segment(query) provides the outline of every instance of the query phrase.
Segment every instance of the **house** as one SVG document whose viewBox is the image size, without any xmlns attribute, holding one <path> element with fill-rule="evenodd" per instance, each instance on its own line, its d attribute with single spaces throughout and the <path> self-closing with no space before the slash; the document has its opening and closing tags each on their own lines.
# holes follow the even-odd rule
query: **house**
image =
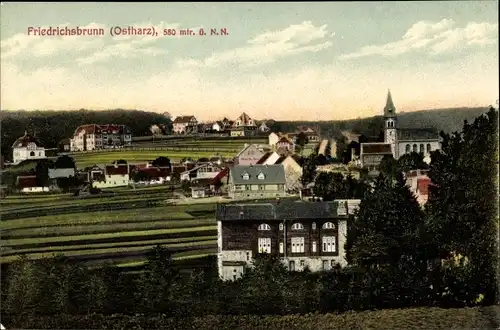
<svg viewBox="0 0 500 330">
<path fill-rule="evenodd" d="M 259 126 L 258 128 L 259 132 L 265 133 L 270 131 L 270 129 L 267 125 L 266 122 L 262 122 Z"/>
<path fill-rule="evenodd" d="M 48 169 L 48 175 L 49 179 L 68 178 L 73 177 L 76 175 L 75 170 L 74 168 L 59 168 L 57 169 Z"/>
<path fill-rule="evenodd" d="M 245 144 L 244 148 L 234 157 L 234 164 L 237 165 L 250 165 L 255 164 L 263 157 L 264 153 L 254 144 Z"/>
<path fill-rule="evenodd" d="M 430 152 L 441 149 L 441 139 L 437 130 L 433 128 L 402 128 L 398 127 L 396 111 L 391 94 L 389 89 L 387 96 L 386 105 L 384 108 L 384 118 L 385 122 L 384 129 L 384 142 L 390 145 L 393 157 L 397 159 L 403 155 L 413 152 L 422 153 L 427 161 L 429 161 Z"/>
<path fill-rule="evenodd" d="M 197 128 L 198 122 L 194 115 L 190 115 L 186 116 L 177 116 L 173 122 L 173 133 L 176 134 L 186 134 L 195 133 L 197 132 Z"/>
<path fill-rule="evenodd" d="M 212 130 L 217 132 L 221 132 L 225 131 L 225 127 L 226 128 L 223 122 L 221 121 L 216 121 L 216 122 L 212 124 Z"/>
<path fill-rule="evenodd" d="M 49 192 L 49 189 L 50 190 L 48 186 L 44 186 L 44 187 L 38 185 L 36 176 L 34 175 L 28 175 L 24 176 L 18 176 L 16 179 L 16 186 L 22 194 L 23 193 L 36 193 Z"/>
<path fill-rule="evenodd" d="M 231 128 L 231 136 L 235 137 L 240 136 L 250 136 L 255 134 L 257 130 L 257 126 L 254 120 L 249 116 L 245 113 L 242 113 L 234 122 Z"/>
<path fill-rule="evenodd" d="M 92 187 L 97 188 L 108 188 L 113 187 L 128 186 L 130 181 L 129 176 L 129 164 L 114 164 L 112 165 L 106 165 L 104 171 L 95 168 L 91 169 L 90 176 L 90 182 L 92 183 Z"/>
<path fill-rule="evenodd" d="M 130 128 L 124 125 L 109 124 L 105 125 L 90 124 L 80 126 L 76 129 L 70 142 L 70 151 L 81 151 L 118 148 L 131 146 L 132 138 L 132 134 Z"/>
<path fill-rule="evenodd" d="M 377 168 L 380 164 L 384 156 L 389 155 L 393 155 L 392 145 L 388 143 L 375 142 L 371 143 L 361 143 L 360 157 L 361 167 L 368 168 Z"/>
<path fill-rule="evenodd" d="M 292 140 L 285 136 L 282 136 L 277 142 L 274 147 L 274 148 L 278 154 L 283 155 L 287 155 L 293 153 L 294 153 L 295 147 L 294 142 L 292 142 Z"/>
<path fill-rule="evenodd" d="M 273 132 L 269 134 L 268 139 L 268 143 L 270 147 L 271 147 L 275 146 L 278 141 L 280 140 L 281 136 L 281 135 L 274 132 Z"/>
<path fill-rule="evenodd" d="M 69 138 L 65 138 L 60 141 L 58 145 L 58 150 L 61 152 L 70 152 L 71 150 L 71 139 Z"/>
<path fill-rule="evenodd" d="M 192 186 L 191 189 L 192 192 L 191 195 L 192 198 L 203 198 L 208 196 L 209 194 L 208 188 L 204 186 Z"/>
<path fill-rule="evenodd" d="M 201 165 L 194 167 L 185 171 L 180 174 L 180 181 L 186 181 L 184 180 L 190 181 L 193 179 L 212 179 L 217 176 L 218 173 L 224 168 L 217 164 L 206 163 Z"/>
<path fill-rule="evenodd" d="M 218 238 L 218 265 L 219 275 L 222 280 L 235 280 L 242 276 L 247 268 L 252 267 L 252 260 L 258 253 L 266 253 L 281 257 L 282 261 L 290 271 L 301 271 L 307 267 L 312 271 L 328 270 L 338 264 L 343 266 L 347 264 L 344 245 L 346 241 L 348 220 L 353 217 L 353 210 L 349 209 L 349 204 L 344 201 L 316 202 L 296 201 L 283 201 L 274 202 L 239 204 L 218 204 L 216 211 Z"/>
<path fill-rule="evenodd" d="M 170 167 L 156 167 L 150 166 L 148 167 L 136 168 L 137 174 L 138 172 L 143 179 L 137 183 L 150 185 L 161 184 L 171 181 L 172 172 Z"/>
<path fill-rule="evenodd" d="M 359 143 L 359 139 L 361 135 L 353 132 L 347 131 L 341 131 L 342 136 L 344 137 L 347 144 L 352 143 L 350 142 L 355 142 Z"/>
<path fill-rule="evenodd" d="M 429 187 L 432 183 L 430 179 L 427 174 L 429 172 L 426 170 L 413 170 L 404 174 L 406 183 L 410 190 L 415 196 L 420 205 L 424 205 L 427 203 L 429 195 Z"/>
<path fill-rule="evenodd" d="M 23 161 L 27 160 L 40 159 L 46 159 L 45 149 L 37 140 L 34 136 L 30 135 L 25 131 L 25 134 L 17 139 L 12 145 L 13 153 L 13 164 L 18 164 Z"/>
<path fill-rule="evenodd" d="M 281 165 L 237 165 L 230 168 L 228 194 L 230 198 L 239 199 L 250 198 L 248 199 L 267 198 L 282 197 L 286 196 L 285 190 L 286 180 L 284 166 L 280 164 Z"/>
<path fill-rule="evenodd" d="M 295 137 L 299 134 L 302 133 L 308 138 L 308 142 L 311 143 L 319 143 L 320 141 L 320 137 L 318 133 L 313 129 L 309 127 L 305 126 L 298 126 L 296 131 L 294 135 Z"/>
</svg>

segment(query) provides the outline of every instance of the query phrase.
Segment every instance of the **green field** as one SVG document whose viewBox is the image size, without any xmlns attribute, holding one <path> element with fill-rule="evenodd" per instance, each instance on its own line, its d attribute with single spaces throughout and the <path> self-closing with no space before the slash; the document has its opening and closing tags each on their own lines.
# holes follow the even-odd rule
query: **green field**
<svg viewBox="0 0 500 330">
<path fill-rule="evenodd" d="M 0 229 L 2 233 L 0 255 L 0 263 L 9 263 L 22 255 L 35 259 L 61 254 L 77 260 L 93 262 L 111 262 L 118 265 L 129 264 L 141 265 L 145 259 L 146 252 L 155 246 L 160 245 L 169 249 L 173 254 L 174 259 L 200 258 L 215 254 L 216 250 L 216 233 L 215 204 L 202 204 L 179 206 L 165 204 L 163 200 L 167 198 L 167 188 L 163 187 L 141 189 L 122 189 L 110 194 L 97 197 L 79 198 L 68 195 L 13 196 L 1 200 L 1 215 Z M 87 212 L 81 210 L 102 205 L 104 210 Z M 145 208 L 142 204 L 156 200 L 155 205 Z M 133 208 L 119 209 L 125 205 Z"/>
</svg>

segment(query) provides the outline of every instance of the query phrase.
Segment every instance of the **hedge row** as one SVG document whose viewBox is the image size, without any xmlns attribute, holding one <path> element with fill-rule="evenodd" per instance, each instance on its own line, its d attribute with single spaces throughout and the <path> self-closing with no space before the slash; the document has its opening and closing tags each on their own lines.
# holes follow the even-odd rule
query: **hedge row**
<svg viewBox="0 0 500 330">
<path fill-rule="evenodd" d="M 30 328 L 43 329 L 132 329 L 139 330 L 143 329 L 196 330 L 220 330 L 231 329 L 247 330 L 251 329 L 322 330 L 329 330 L 364 329 L 377 330 L 398 329 L 402 330 L 423 329 L 429 330 L 454 329 L 496 329 L 500 324 L 494 315 L 500 315 L 500 306 L 492 306 L 480 308 L 446 309 L 434 308 L 421 308 L 372 311 L 355 313 L 351 312 L 340 314 L 318 314 L 275 316 L 208 316 L 200 318 L 170 318 L 160 315 L 136 315 L 132 316 L 119 314 L 113 315 L 92 314 L 88 315 L 32 316 L 24 316 L 14 320 L 10 320 L 4 324 L 8 329 Z"/>
</svg>

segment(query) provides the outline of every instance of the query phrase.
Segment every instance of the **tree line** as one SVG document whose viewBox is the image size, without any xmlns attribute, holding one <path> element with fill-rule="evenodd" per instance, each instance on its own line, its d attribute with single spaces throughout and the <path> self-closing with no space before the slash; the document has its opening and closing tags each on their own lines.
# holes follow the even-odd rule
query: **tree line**
<svg viewBox="0 0 500 330">
<path fill-rule="evenodd" d="M 27 328 L 39 325 L 41 315 L 52 315 L 52 320 L 64 314 L 87 315 L 93 312 L 108 315 L 119 313 L 163 314 L 179 318 L 216 314 L 280 314 L 396 308 L 424 306 L 457 307 L 493 304 L 498 301 L 498 243 L 496 237 L 498 229 L 497 199 L 498 127 L 498 111 L 491 109 L 487 114 L 478 118 L 471 124 L 465 122 L 462 131 L 449 135 L 443 134 L 442 150 L 433 152 L 428 174 L 433 183 L 427 205 L 422 209 L 406 184 L 402 173 L 387 166 L 369 189 L 364 190 L 359 210 L 348 226 L 346 247 L 348 266 L 324 272 L 289 272 L 276 256 L 257 255 L 253 266 L 236 282 L 221 282 L 215 272 L 194 272 L 188 276 L 182 276 L 175 270 L 168 250 L 158 247 L 151 251 L 143 273 L 139 275 L 126 274 L 111 266 L 89 267 L 84 264 L 70 263 L 64 257 L 34 261 L 22 259 L 12 264 L 2 279 L 2 314 L 5 323 Z M 345 194 L 347 180 L 333 177 L 335 194 Z M 146 328 L 154 328 L 154 324 L 145 324 Z"/>
<path fill-rule="evenodd" d="M 151 135 L 150 128 L 152 124 L 171 126 L 171 118 L 158 113 L 135 110 L 120 110 L 92 111 L 83 109 L 78 111 L 3 111 L 1 114 L 1 130 L 2 134 L 1 145 L 1 150 L 2 154 L 6 159 L 10 159 L 12 155 L 12 145 L 16 139 L 24 135 L 25 131 L 29 134 L 34 135 L 44 148 L 57 148 L 61 140 L 72 137 L 76 128 L 79 126 L 87 124 L 117 124 L 129 126 L 134 136 L 144 136 Z"/>
</svg>

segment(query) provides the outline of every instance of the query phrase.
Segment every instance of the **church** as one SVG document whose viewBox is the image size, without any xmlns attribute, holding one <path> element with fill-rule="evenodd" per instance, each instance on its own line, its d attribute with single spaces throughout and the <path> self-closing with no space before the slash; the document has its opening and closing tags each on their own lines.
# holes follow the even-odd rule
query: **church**
<svg viewBox="0 0 500 330">
<path fill-rule="evenodd" d="M 439 132 L 433 128 L 400 128 L 397 120 L 396 109 L 393 102 L 390 90 L 389 89 L 384 110 L 384 142 L 362 143 L 360 150 L 360 161 L 362 167 L 370 168 L 374 168 L 380 164 L 380 162 L 385 155 L 391 155 L 396 159 L 404 155 L 413 152 L 423 153 L 425 162 L 430 162 L 430 153 L 441 148 Z"/>
</svg>

